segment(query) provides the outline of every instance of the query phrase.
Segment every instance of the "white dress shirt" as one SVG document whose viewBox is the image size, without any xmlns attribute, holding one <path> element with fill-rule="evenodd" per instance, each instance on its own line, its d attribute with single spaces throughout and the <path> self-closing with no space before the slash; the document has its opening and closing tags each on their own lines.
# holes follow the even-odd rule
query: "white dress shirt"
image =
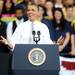
<svg viewBox="0 0 75 75">
<path fill-rule="evenodd" d="M 40 31 L 41 33 L 40 38 L 40 42 L 39 40 L 38 44 L 53 44 L 52 39 L 51 41 L 49 31 L 46 25 L 38 21 L 36 21 L 33 23 L 29 20 L 23 23 L 20 23 L 22 24 L 18 26 L 11 39 L 11 42 L 14 47 L 16 43 L 17 44 L 36 44 L 33 39 L 32 31 L 35 30 L 35 32 Z M 32 26 L 32 24 L 33 24 L 33 25 Z M 36 36 L 37 36 L 37 35 L 36 34 Z"/>
</svg>

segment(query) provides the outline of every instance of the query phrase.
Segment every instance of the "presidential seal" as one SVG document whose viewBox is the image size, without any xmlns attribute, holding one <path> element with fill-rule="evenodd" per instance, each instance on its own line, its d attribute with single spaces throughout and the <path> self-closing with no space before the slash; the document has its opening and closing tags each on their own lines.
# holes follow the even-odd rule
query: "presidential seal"
<svg viewBox="0 0 75 75">
<path fill-rule="evenodd" d="M 31 49 L 28 55 L 28 59 L 31 64 L 35 66 L 39 66 L 43 64 L 45 62 L 46 58 L 46 53 L 44 52 L 45 51 L 40 48 L 34 48 L 32 49 Z"/>
</svg>

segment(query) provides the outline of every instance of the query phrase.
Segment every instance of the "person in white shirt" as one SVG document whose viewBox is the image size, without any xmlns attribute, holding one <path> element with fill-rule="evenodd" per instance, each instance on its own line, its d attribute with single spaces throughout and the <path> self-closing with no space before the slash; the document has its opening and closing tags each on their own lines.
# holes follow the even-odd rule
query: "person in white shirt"
<svg viewBox="0 0 75 75">
<path fill-rule="evenodd" d="M 24 11 L 22 7 L 23 6 L 16 6 L 15 13 L 16 20 L 13 21 L 8 23 L 7 28 L 7 39 L 9 40 L 12 36 L 16 29 L 20 24 L 21 22 L 22 24 L 25 20 L 26 22 L 26 20 L 23 16 Z"/>
<path fill-rule="evenodd" d="M 11 48 L 14 48 L 15 44 L 36 44 L 34 40 L 33 41 L 33 36 L 32 32 L 35 31 L 36 34 L 35 37 L 39 36 L 37 34 L 38 31 L 40 31 L 40 42 L 39 40 L 38 44 L 53 44 L 52 39 L 51 41 L 49 31 L 47 27 L 47 26 L 39 21 L 38 20 L 38 6 L 34 4 L 30 4 L 29 6 L 28 4 L 27 11 L 27 12 L 29 20 L 23 23 L 20 23 L 22 24 L 18 26 L 11 39 L 11 42 L 10 43 L 5 39 L 1 36 L 1 38 L 4 40 L 0 40 L 1 41 L 5 44 Z"/>
</svg>

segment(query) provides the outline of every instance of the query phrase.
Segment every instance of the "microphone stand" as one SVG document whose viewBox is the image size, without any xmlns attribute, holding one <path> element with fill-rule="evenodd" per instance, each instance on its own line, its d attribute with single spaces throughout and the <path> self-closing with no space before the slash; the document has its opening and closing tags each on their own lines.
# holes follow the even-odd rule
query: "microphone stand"
<svg viewBox="0 0 75 75">
<path fill-rule="evenodd" d="M 38 37 L 34 36 L 36 35 L 35 31 L 32 32 L 33 36 L 33 39 L 37 45 L 40 40 L 40 31 L 37 32 Z"/>
</svg>

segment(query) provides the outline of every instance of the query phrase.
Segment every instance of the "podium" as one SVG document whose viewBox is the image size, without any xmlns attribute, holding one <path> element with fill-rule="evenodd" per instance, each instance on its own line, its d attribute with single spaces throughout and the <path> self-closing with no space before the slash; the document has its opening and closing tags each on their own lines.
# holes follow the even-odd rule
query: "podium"
<svg viewBox="0 0 75 75">
<path fill-rule="evenodd" d="M 44 44 L 38 44 L 40 45 L 36 44 L 17 44 L 15 47 L 13 55 L 13 59 L 12 62 L 13 60 L 12 65 L 12 75 L 59 75 L 59 69 L 60 71 L 59 64 L 59 57 L 58 46 L 54 45 Z"/>
</svg>

